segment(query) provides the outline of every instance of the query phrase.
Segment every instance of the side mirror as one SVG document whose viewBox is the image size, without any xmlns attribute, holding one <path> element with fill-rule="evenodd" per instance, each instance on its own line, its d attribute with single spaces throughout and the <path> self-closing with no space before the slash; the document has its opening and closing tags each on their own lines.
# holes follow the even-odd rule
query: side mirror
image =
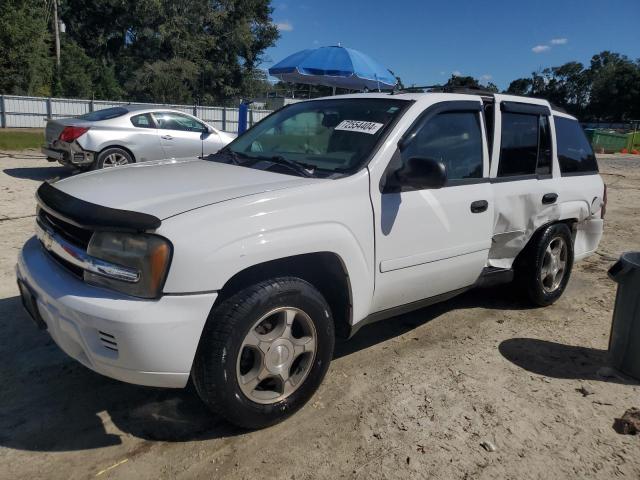
<svg viewBox="0 0 640 480">
<path fill-rule="evenodd" d="M 211 126 L 207 124 L 205 124 L 207 131 L 207 133 L 211 134 L 216 133 L 217 133 L 215 129 Z"/>
<path fill-rule="evenodd" d="M 385 186 L 385 191 L 399 191 L 403 187 L 409 187 L 414 190 L 433 189 L 439 189 L 446 185 L 447 177 L 446 167 L 442 162 L 430 158 L 418 157 L 410 157 L 406 163 L 399 169 L 387 176 L 387 180 Z"/>
</svg>

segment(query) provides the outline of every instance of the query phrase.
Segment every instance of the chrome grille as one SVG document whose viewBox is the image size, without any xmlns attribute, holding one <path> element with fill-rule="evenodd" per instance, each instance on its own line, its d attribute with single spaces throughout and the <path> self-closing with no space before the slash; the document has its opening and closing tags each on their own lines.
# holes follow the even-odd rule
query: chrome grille
<svg viewBox="0 0 640 480">
<path fill-rule="evenodd" d="M 47 227 L 68 241 L 86 250 L 93 233 L 91 230 L 80 228 L 48 213 L 44 210 L 40 208 L 37 214 L 38 219 Z"/>
</svg>

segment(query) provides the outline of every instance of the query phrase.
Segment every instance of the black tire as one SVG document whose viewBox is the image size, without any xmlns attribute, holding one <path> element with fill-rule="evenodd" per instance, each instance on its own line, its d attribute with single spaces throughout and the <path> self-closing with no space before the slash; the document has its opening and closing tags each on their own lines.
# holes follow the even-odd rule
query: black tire
<svg viewBox="0 0 640 480">
<path fill-rule="evenodd" d="M 300 409 L 313 395 L 323 380 L 333 355 L 335 341 L 334 324 L 329 305 L 319 291 L 306 281 L 295 277 L 280 277 L 261 282 L 242 290 L 226 300 L 212 310 L 202 335 L 192 370 L 193 383 L 199 396 L 212 411 L 238 426 L 249 429 L 263 428 L 282 421 Z M 270 312 L 281 307 L 291 307 L 303 311 L 313 323 L 317 340 L 314 356 L 309 362 L 306 376 L 290 395 L 276 403 L 262 404 L 252 400 L 241 390 L 236 371 L 243 342 L 257 321 Z"/>
<path fill-rule="evenodd" d="M 131 154 L 125 150 L 121 148 L 117 147 L 111 147 L 106 149 L 99 153 L 94 163 L 94 169 L 102 169 L 108 167 L 115 166 L 110 164 L 115 159 L 122 159 L 122 163 L 119 163 L 119 165 L 124 165 L 128 164 L 135 163 L 135 160 Z"/>
<path fill-rule="evenodd" d="M 536 306 L 547 306 L 553 304 L 563 293 L 569 280 L 573 264 L 574 254 L 572 236 L 570 230 L 565 223 L 556 223 L 543 228 L 534 235 L 518 260 L 516 267 L 517 286 L 524 295 L 527 301 Z M 565 263 L 563 269 L 556 276 L 556 281 L 548 281 L 549 276 L 543 281 L 543 268 L 549 264 L 548 257 L 546 253 L 551 244 L 558 245 L 560 239 L 566 246 Z M 557 279 L 558 275 L 562 275 L 561 279 Z"/>
</svg>

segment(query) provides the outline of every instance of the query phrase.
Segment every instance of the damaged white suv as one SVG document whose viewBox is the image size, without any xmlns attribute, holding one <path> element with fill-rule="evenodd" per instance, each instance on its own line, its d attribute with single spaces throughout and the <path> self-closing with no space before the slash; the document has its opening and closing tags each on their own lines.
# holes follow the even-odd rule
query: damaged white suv
<svg viewBox="0 0 640 480">
<path fill-rule="evenodd" d="M 574 262 L 595 251 L 602 235 L 606 195 L 593 153 L 576 119 L 540 100 L 513 96 L 447 93 L 349 95 L 295 103 L 270 115 L 217 154 L 201 159 L 171 160 L 92 172 L 39 187 L 36 235 L 23 246 L 16 273 L 26 309 L 68 355 L 101 374 L 132 383 L 179 388 L 191 381 L 207 406 L 242 427 L 263 427 L 287 417 L 306 403 L 321 383 L 333 354 L 335 335 L 349 336 L 365 324 L 449 298 L 479 284 L 514 280 L 530 303 L 541 306 L 553 303 L 564 291 Z"/>
</svg>

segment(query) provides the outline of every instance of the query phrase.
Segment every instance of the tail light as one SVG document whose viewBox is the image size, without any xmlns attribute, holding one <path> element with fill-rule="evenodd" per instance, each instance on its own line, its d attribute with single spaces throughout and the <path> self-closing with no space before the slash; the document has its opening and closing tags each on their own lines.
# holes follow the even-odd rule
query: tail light
<svg viewBox="0 0 640 480">
<path fill-rule="evenodd" d="M 607 188 L 606 183 L 604 186 L 603 201 L 601 209 L 601 219 L 604 219 L 606 213 L 607 199 Z"/>
<path fill-rule="evenodd" d="M 70 126 L 66 126 L 59 136 L 59 140 L 69 143 L 72 142 L 81 136 L 89 130 L 89 128 L 85 127 Z"/>
</svg>

